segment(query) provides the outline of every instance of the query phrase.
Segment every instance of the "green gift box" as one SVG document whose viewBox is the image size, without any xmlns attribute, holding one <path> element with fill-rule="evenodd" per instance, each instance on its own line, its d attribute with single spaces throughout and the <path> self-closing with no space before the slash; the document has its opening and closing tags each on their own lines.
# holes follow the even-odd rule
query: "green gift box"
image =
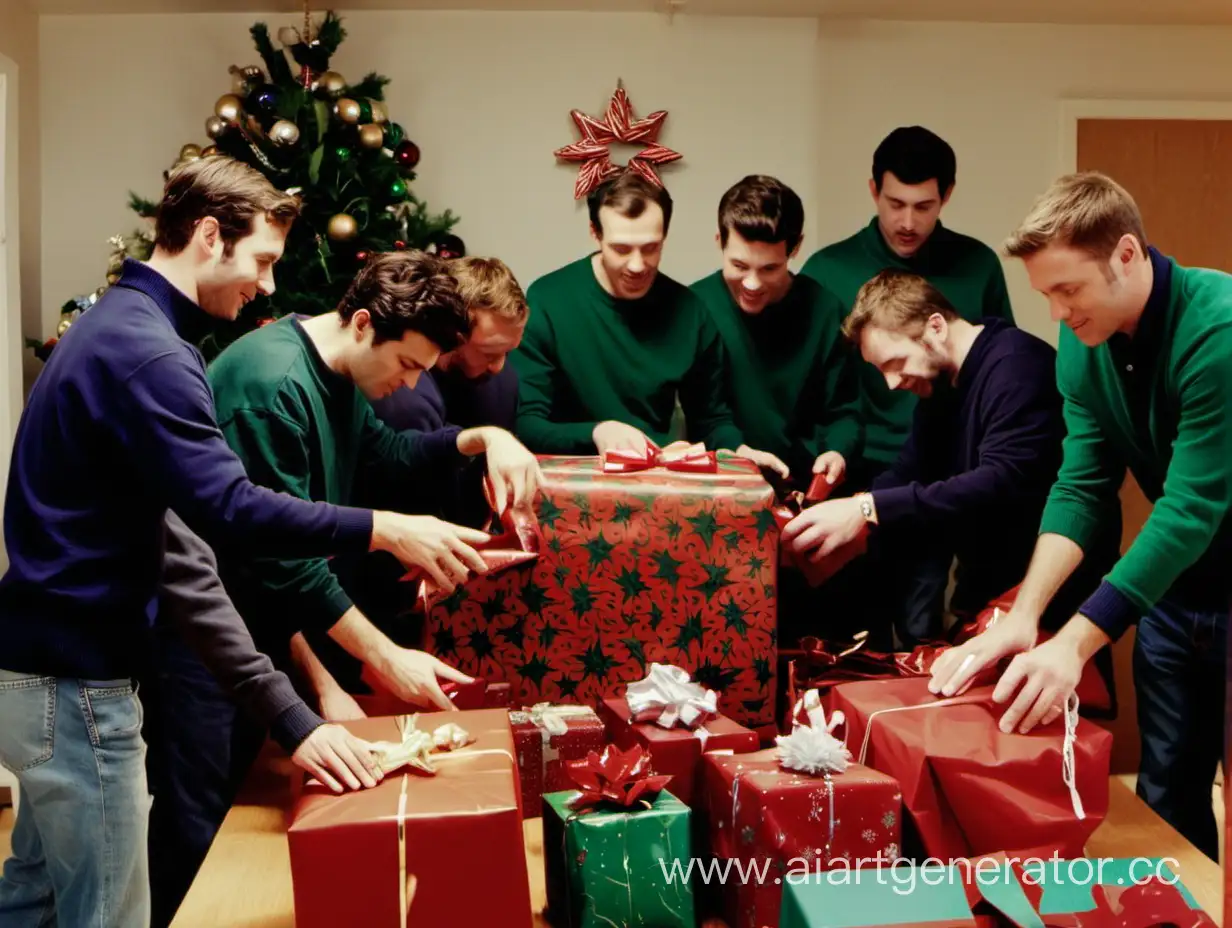
<svg viewBox="0 0 1232 928">
<path fill-rule="evenodd" d="M 624 810 L 601 807 L 581 811 L 570 806 L 579 793 L 571 790 L 544 795 L 543 827 L 548 919 L 561 928 L 608 928 L 612 925 L 651 928 L 694 928 L 696 922 L 692 886 L 688 878 L 691 853 L 690 808 L 666 791 L 660 791 L 648 805 Z"/>
<path fill-rule="evenodd" d="M 867 869 L 843 869 L 792 875 L 790 871 L 783 877 L 784 887 L 779 928 L 940 928 L 975 928 L 976 922 L 971 910 L 963 869 L 955 866 L 927 865 L 919 867 L 896 865 Z"/>
</svg>

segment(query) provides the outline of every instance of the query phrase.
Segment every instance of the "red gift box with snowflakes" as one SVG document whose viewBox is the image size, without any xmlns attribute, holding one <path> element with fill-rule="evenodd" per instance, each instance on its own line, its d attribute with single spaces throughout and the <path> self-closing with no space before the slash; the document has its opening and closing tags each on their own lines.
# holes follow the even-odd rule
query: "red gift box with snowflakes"
<svg viewBox="0 0 1232 928">
<path fill-rule="evenodd" d="M 747 754 L 708 754 L 703 757 L 703 791 L 706 798 L 710 846 L 720 868 L 727 867 L 721 891 L 723 914 L 730 928 L 778 926 L 784 882 L 831 869 L 889 868 L 900 855 L 902 794 L 896 779 L 858 764 L 849 764 L 843 772 L 814 774 L 783 768 L 777 747 Z"/>
<path fill-rule="evenodd" d="M 608 471 L 600 457 L 541 457 L 544 486 L 536 510 L 543 542 L 535 559 L 472 579 L 426 608 L 426 648 L 471 675 L 511 683 L 513 704 L 580 703 L 594 706 L 643 676 L 654 661 L 682 667 L 699 683 L 720 693 L 719 710 L 750 728 L 774 727 L 776 594 L 779 529 L 773 491 L 754 464 L 738 457 L 711 455 L 711 473 L 670 464 L 624 465 Z"/>
</svg>

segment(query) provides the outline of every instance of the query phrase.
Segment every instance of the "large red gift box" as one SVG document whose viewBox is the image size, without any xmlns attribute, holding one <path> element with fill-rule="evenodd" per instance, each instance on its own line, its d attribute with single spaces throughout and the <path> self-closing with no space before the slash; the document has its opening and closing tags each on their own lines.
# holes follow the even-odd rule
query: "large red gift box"
<svg viewBox="0 0 1232 928">
<path fill-rule="evenodd" d="M 475 739 L 464 747 L 431 755 L 435 774 L 411 766 L 390 771 L 375 789 L 336 794 L 310 779 L 295 806 L 288 834 L 297 928 L 334 928 L 339 925 L 407 926 L 408 884 L 415 883 L 409 923 L 416 928 L 451 928 L 461 923 L 530 928 L 531 904 L 512 734 L 507 709 L 431 713 L 414 716 L 415 728 L 430 733 L 447 722 L 459 725 Z M 399 717 L 382 717 L 343 723 L 355 736 L 374 742 L 402 742 Z M 483 849 L 482 892 L 475 892 L 476 874 L 465 864 L 467 853 L 448 849 Z"/>
<path fill-rule="evenodd" d="M 473 678 L 469 683 L 439 680 L 442 691 L 458 710 L 475 710 L 487 708 L 507 707 L 511 706 L 511 689 L 508 683 L 490 683 L 481 678 Z M 354 694 L 355 701 L 367 716 L 392 716 L 416 713 L 432 707 L 406 702 L 386 688 L 366 664 L 362 669 L 360 680 L 373 692 L 365 694 Z"/>
<path fill-rule="evenodd" d="M 643 676 L 653 661 L 683 667 L 700 683 L 719 693 L 721 711 L 749 727 L 774 726 L 776 599 L 779 528 L 773 491 L 752 462 L 720 455 L 712 473 L 673 470 L 663 464 L 629 472 L 606 472 L 601 457 L 542 457 L 544 488 L 536 510 L 543 542 L 535 560 L 474 578 L 426 609 L 426 648 L 472 676 L 512 683 L 514 705 L 575 702 L 593 705 Z"/>
<path fill-rule="evenodd" d="M 1047 726 L 1038 726 L 1026 734 L 1000 732 L 999 720 L 1009 706 L 992 702 L 993 687 L 975 688 L 960 696 L 943 699 L 928 692 L 928 678 L 845 683 L 832 690 L 832 708 L 846 716 L 846 743 L 855 760 L 895 777 L 902 789 L 904 806 L 912 828 L 904 827 L 906 849 L 946 861 L 1001 852 L 1027 857 L 1078 857 L 1107 812 L 1111 733 L 1086 719 L 1072 717 L 1073 737 L 1068 738 L 1066 716 Z M 911 847 L 913 836 L 923 847 Z"/>
<path fill-rule="evenodd" d="M 541 705 L 509 712 L 516 749 L 523 812 L 526 817 L 537 817 L 542 814 L 544 794 L 575 788 L 574 782 L 568 775 L 566 764 L 570 761 L 584 761 L 591 751 L 601 752 L 606 743 L 604 724 L 591 707 Z"/>
<path fill-rule="evenodd" d="M 624 697 L 608 697 L 600 704 L 599 713 L 604 722 L 609 742 L 625 751 L 639 744 L 651 755 L 653 772 L 673 777 L 665 788 L 686 805 L 693 806 L 701 783 L 701 760 L 704 754 L 715 752 L 744 754 L 758 750 L 760 744 L 759 735 L 731 719 L 721 715 L 693 728 L 674 726 L 668 729 L 655 722 L 634 722 L 629 705 Z"/>
</svg>

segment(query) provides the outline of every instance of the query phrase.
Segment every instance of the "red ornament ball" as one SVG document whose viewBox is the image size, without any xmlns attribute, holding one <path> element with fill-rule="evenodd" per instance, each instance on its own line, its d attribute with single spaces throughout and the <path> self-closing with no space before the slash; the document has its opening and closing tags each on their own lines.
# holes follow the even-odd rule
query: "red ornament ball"
<svg viewBox="0 0 1232 928">
<path fill-rule="evenodd" d="M 357 261 L 362 263 L 367 261 L 369 257 L 369 252 L 362 250 L 356 252 L 355 257 Z"/>
<path fill-rule="evenodd" d="M 394 248 L 397 250 L 404 250 L 406 247 L 406 243 L 401 240 L 396 240 L 394 243 Z"/>
<path fill-rule="evenodd" d="M 414 169 L 419 163 L 421 155 L 420 150 L 416 144 L 409 140 L 403 140 L 395 150 L 394 157 L 398 164 L 405 169 Z"/>
</svg>

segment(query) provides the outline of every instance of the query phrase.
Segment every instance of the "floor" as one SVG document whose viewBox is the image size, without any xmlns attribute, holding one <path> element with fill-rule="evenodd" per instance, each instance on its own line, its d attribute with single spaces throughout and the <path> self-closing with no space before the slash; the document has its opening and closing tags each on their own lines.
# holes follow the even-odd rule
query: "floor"
<svg viewBox="0 0 1232 928">
<path fill-rule="evenodd" d="M 1225 850 L 1226 833 L 1225 824 L 1225 806 L 1222 783 L 1222 776 L 1212 790 L 1212 800 L 1215 817 L 1217 822 L 1220 845 L 1219 860 L 1222 865 L 1226 861 Z M 1118 774 L 1114 776 L 1132 789 L 1135 788 L 1137 778 L 1135 774 Z"/>
</svg>

